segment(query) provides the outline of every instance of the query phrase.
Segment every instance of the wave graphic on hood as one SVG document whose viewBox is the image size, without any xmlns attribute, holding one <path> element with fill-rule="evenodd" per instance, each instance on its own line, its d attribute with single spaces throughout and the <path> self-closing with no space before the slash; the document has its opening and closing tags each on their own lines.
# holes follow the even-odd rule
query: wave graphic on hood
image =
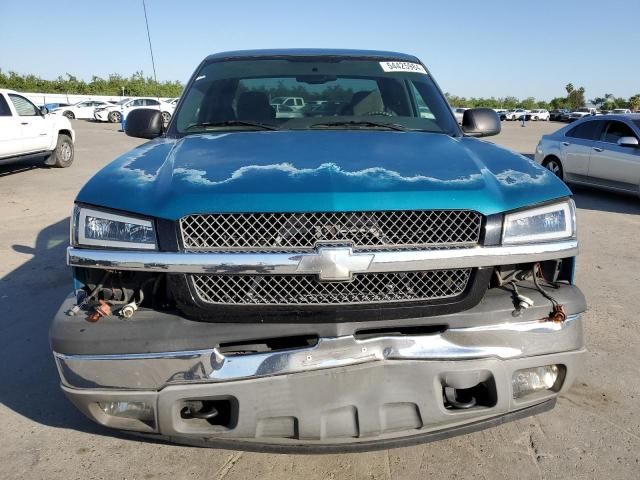
<svg viewBox="0 0 640 480">
<path fill-rule="evenodd" d="M 291 178 L 328 174 L 332 174 L 346 178 L 353 178 L 369 180 L 376 183 L 387 182 L 391 183 L 398 182 L 416 183 L 423 182 L 434 184 L 450 185 L 465 184 L 476 182 L 482 180 L 482 175 L 478 173 L 452 179 L 442 179 L 421 175 L 404 176 L 395 171 L 379 167 L 372 167 L 355 171 L 345 171 L 338 165 L 334 163 L 324 163 L 315 168 L 296 168 L 291 162 L 267 165 L 254 165 L 244 166 L 236 170 L 227 178 L 218 181 L 207 178 L 207 172 L 203 170 L 180 168 L 174 169 L 174 175 L 180 179 L 193 184 L 205 186 L 216 186 L 229 184 L 249 176 L 272 173 L 281 173 Z"/>
</svg>

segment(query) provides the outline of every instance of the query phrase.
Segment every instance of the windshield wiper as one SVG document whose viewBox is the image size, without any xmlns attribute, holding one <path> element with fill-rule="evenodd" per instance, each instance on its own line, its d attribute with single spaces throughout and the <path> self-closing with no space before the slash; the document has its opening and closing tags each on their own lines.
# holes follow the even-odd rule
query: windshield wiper
<svg viewBox="0 0 640 480">
<path fill-rule="evenodd" d="M 225 120 L 223 121 L 216 121 L 197 123 L 189 126 L 184 130 L 189 131 L 200 128 L 205 129 L 211 127 L 226 127 L 241 126 L 252 127 L 265 130 L 278 130 L 278 128 L 274 125 L 264 123 L 248 121 L 238 120 Z"/>
<path fill-rule="evenodd" d="M 310 125 L 310 128 L 327 128 L 344 126 L 349 127 L 351 126 L 356 127 L 367 127 L 384 128 L 392 130 L 401 131 L 406 131 L 407 129 L 399 124 L 393 123 L 389 123 L 370 121 L 359 121 L 352 120 L 348 121 L 344 121 L 326 122 L 317 123 Z"/>
</svg>

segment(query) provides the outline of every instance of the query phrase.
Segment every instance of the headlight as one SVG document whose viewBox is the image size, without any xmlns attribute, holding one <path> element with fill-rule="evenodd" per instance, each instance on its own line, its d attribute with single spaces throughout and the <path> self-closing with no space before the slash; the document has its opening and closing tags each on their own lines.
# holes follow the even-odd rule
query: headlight
<svg viewBox="0 0 640 480">
<path fill-rule="evenodd" d="M 72 237 L 71 241 L 73 245 L 144 249 L 156 249 L 156 235 L 152 221 L 147 219 L 122 215 L 89 208 L 76 206 L 74 210 L 73 221 L 71 232 Z"/>
<path fill-rule="evenodd" d="M 505 215 L 502 239 L 502 244 L 513 244 L 568 239 L 576 237 L 575 216 L 575 205 L 572 199 L 564 202 L 530 209 Z"/>
</svg>

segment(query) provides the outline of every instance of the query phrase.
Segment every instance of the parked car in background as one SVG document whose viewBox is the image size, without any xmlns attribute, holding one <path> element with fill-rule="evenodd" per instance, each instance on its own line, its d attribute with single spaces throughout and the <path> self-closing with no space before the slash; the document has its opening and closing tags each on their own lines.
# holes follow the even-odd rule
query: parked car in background
<svg viewBox="0 0 640 480">
<path fill-rule="evenodd" d="M 127 135 L 152 140 L 121 156 L 94 176 L 78 193 L 71 221 L 71 245 L 66 254 L 74 280 L 50 328 L 50 342 L 65 395 L 86 415 L 102 425 L 195 445 L 266 451 L 341 452 L 408 445 L 492 426 L 551 409 L 581 371 L 585 360 L 582 326 L 585 299 L 572 280 L 578 247 L 573 201 L 566 185 L 545 169 L 518 154 L 478 138 L 500 133 L 498 114 L 487 108 L 467 110 L 460 128 L 436 83 L 421 61 L 410 55 L 375 51 L 298 49 L 224 52 L 207 57 L 192 76 L 167 131 L 157 110 L 132 110 L 124 127 Z M 294 91 L 347 103 L 338 115 L 279 118 L 268 100 L 284 82 Z M 431 112 L 423 118 L 420 103 Z"/>
<path fill-rule="evenodd" d="M 526 115 L 528 112 L 527 110 L 518 108 L 520 109 L 512 109 L 507 111 L 505 115 L 505 120 L 509 121 L 513 121 L 520 120 L 524 116 L 526 120 Z"/>
<path fill-rule="evenodd" d="M 46 108 L 48 112 L 52 112 L 54 109 L 68 106 L 71 104 L 65 103 L 47 103 L 38 107 L 41 108 Z"/>
<path fill-rule="evenodd" d="M 577 120 L 586 116 L 594 116 L 599 113 L 596 108 L 583 107 L 576 110 L 572 111 L 568 117 L 569 121 L 573 121 Z"/>
<path fill-rule="evenodd" d="M 640 195 L 640 114 L 620 115 L 611 114 L 606 116 L 586 116 L 552 134 L 543 136 L 536 148 L 535 160 L 567 182 L 592 186 Z"/>
<path fill-rule="evenodd" d="M 563 122 L 568 122 L 570 121 L 571 111 L 569 110 L 565 110 L 561 115 L 560 120 Z"/>
<path fill-rule="evenodd" d="M 174 107 L 176 106 L 178 102 L 180 97 L 174 97 L 176 98 L 171 98 L 166 100 L 166 104 L 167 103 L 174 106 Z"/>
<path fill-rule="evenodd" d="M 123 117 L 126 118 L 131 111 L 141 108 L 148 108 L 160 110 L 164 124 L 168 124 L 175 110 L 175 105 L 162 101 L 160 101 L 156 98 L 148 98 L 138 98 L 132 99 L 126 98 L 113 105 L 105 105 L 95 108 L 94 113 L 94 118 L 98 121 L 116 123 L 120 123 Z"/>
<path fill-rule="evenodd" d="M 301 118 L 305 116 L 302 110 L 295 109 L 290 106 L 282 104 L 275 104 L 270 106 L 275 110 L 275 114 L 276 118 Z"/>
<path fill-rule="evenodd" d="M 619 108 L 621 109 L 615 109 L 607 113 L 612 114 L 621 115 L 630 114 L 633 112 L 629 109 Z"/>
<path fill-rule="evenodd" d="M 113 105 L 105 101 L 95 100 L 86 100 L 84 101 L 78 102 L 72 105 L 60 107 L 50 110 L 50 113 L 56 115 L 62 115 L 70 119 L 90 119 L 94 118 L 94 110 L 97 108 L 110 106 Z"/>
<path fill-rule="evenodd" d="M 545 109 L 534 109 L 527 113 L 526 112 L 525 118 L 526 120 L 539 121 L 547 121 L 550 119 L 550 115 L 548 111 Z"/>
<path fill-rule="evenodd" d="M 452 111 L 457 122 L 460 126 L 462 124 L 464 112 L 470 108 L 468 108 L 452 107 Z"/>
<path fill-rule="evenodd" d="M 563 121 L 563 116 L 567 114 L 567 119 L 570 112 L 568 109 L 554 109 L 549 112 L 550 114 L 550 120 L 555 121 Z"/>
<path fill-rule="evenodd" d="M 269 102 L 273 107 L 283 106 L 294 111 L 299 111 L 303 109 L 306 104 L 304 99 L 300 97 L 275 97 Z M 284 111 L 288 110 L 285 107 Z"/>
<path fill-rule="evenodd" d="M 40 109 L 24 96 L 17 92 L 5 89 L 0 89 L 0 163 L 6 163 L 31 158 L 44 158 L 44 164 L 57 167 L 68 167 L 73 163 L 75 134 L 69 120 L 65 116 L 47 115 L 47 111 L 44 107 Z"/>
<path fill-rule="evenodd" d="M 507 120 L 506 119 L 506 115 L 508 111 L 507 109 L 494 109 L 494 110 L 498 115 L 501 121 Z"/>
</svg>

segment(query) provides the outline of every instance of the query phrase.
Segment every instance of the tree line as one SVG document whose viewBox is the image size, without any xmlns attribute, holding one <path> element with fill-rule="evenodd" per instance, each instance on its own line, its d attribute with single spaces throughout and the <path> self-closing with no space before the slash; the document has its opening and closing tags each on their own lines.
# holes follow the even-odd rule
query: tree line
<svg viewBox="0 0 640 480">
<path fill-rule="evenodd" d="M 511 109 L 522 108 L 529 110 L 534 108 L 549 109 L 566 109 L 573 110 L 583 107 L 587 104 L 584 87 L 577 87 L 570 83 L 565 86 L 566 95 L 553 98 L 549 101 L 537 100 L 533 97 L 521 99 L 511 96 L 497 98 L 493 97 L 488 98 L 476 97 L 460 97 L 446 92 L 445 95 L 452 106 L 459 107 L 481 107 Z M 612 110 L 618 108 L 627 108 L 635 111 L 640 109 L 640 93 L 627 98 L 619 97 L 607 92 L 604 96 L 591 98 L 588 103 L 602 110 Z"/>
<path fill-rule="evenodd" d="M 35 92 L 73 94 L 118 96 L 123 95 L 123 87 L 125 96 L 146 96 L 175 97 L 181 94 L 183 87 L 179 81 L 171 81 L 157 82 L 150 77 L 146 77 L 142 71 L 136 72 L 127 78 L 118 74 L 110 74 L 106 79 L 98 76 L 93 76 L 90 81 L 84 81 L 69 73 L 54 80 L 46 80 L 32 74 L 23 75 L 12 71 L 5 72 L 0 69 L 0 88 L 6 88 L 23 92 Z"/>
</svg>

